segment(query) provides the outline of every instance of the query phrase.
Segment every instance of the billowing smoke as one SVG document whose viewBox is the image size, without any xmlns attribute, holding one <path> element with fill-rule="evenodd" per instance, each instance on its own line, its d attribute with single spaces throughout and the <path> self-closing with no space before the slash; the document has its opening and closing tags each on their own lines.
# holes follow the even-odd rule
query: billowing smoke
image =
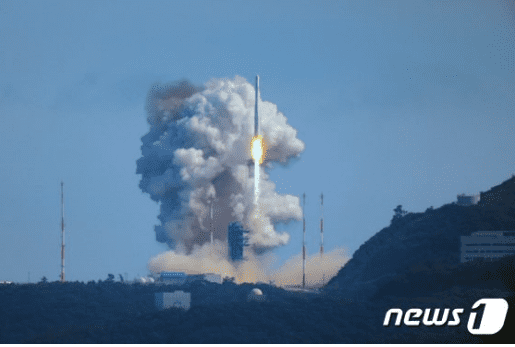
<svg viewBox="0 0 515 347">
<path fill-rule="evenodd" d="M 247 261 L 238 264 L 227 260 L 227 244 L 217 240 L 213 245 L 207 244 L 200 246 L 195 245 L 193 253 L 187 254 L 182 250 L 167 251 L 156 256 L 151 259 L 148 266 L 151 273 L 159 273 L 163 271 L 182 271 L 190 274 L 203 273 L 216 273 L 226 277 L 234 277 L 237 283 L 242 283 L 246 282 L 253 283 L 261 281 L 267 283 L 272 281 L 278 286 L 294 286 L 302 283 L 302 256 L 300 252 L 288 260 L 278 268 L 274 269 L 277 262 L 276 257 L 272 254 L 258 255 L 250 253 Z M 306 263 L 306 285 L 310 287 L 326 284 L 340 269 L 349 259 L 348 253 L 342 249 L 336 249 L 321 256 L 317 254 L 307 256 Z"/>
<path fill-rule="evenodd" d="M 254 183 L 250 162 L 250 142 L 253 136 L 254 98 L 254 87 L 243 78 L 237 77 L 232 80 L 225 79 L 211 80 L 202 88 L 196 87 L 185 81 L 170 85 L 155 85 L 148 95 L 147 106 L 149 131 L 142 139 L 142 157 L 137 162 L 137 173 L 142 175 L 139 187 L 162 205 L 159 217 L 161 224 L 155 227 L 157 241 L 166 243 L 173 249 L 179 247 L 190 254 L 195 244 L 200 246 L 210 241 L 211 230 L 215 240 L 227 241 L 227 225 L 232 221 L 240 221 L 249 232 L 250 242 L 254 251 L 261 251 L 285 244 L 289 241 L 289 235 L 275 231 L 275 223 L 301 219 L 302 214 L 298 197 L 275 193 L 275 183 L 268 181 L 266 170 L 272 162 L 286 163 L 304 150 L 304 143 L 296 137 L 297 131 L 288 124 L 285 116 L 270 102 L 260 102 L 260 117 L 261 131 L 267 146 L 267 154 L 261 170 L 259 209 L 259 219 L 253 211 Z M 209 217 L 210 202 L 213 208 L 213 222 Z"/>
<path fill-rule="evenodd" d="M 335 276 L 338 272 L 350 258 L 346 250 L 339 248 L 326 253 L 322 256 L 318 253 L 306 257 L 306 286 L 312 287 L 320 286 L 327 283 L 329 279 Z M 271 270 L 270 278 L 274 280 L 276 285 L 280 286 L 297 285 L 302 283 L 302 254 L 300 253 L 292 257 L 276 271 Z"/>
<path fill-rule="evenodd" d="M 137 173 L 142 175 L 139 187 L 155 201 L 160 203 L 159 225 L 155 226 L 156 240 L 167 244 L 171 250 L 152 258 L 148 265 L 150 272 L 157 273 L 164 271 L 185 271 L 189 273 L 218 273 L 224 276 L 235 277 L 238 282 L 250 282 L 289 278 L 293 279 L 295 266 L 286 264 L 283 270 L 274 273 L 271 268 L 274 257 L 267 251 L 289 242 L 289 234 L 275 230 L 276 223 L 302 219 L 299 197 L 278 194 L 267 173 L 272 167 L 272 163 L 286 164 L 294 158 L 298 157 L 305 147 L 303 142 L 297 138 L 297 131 L 287 123 L 287 119 L 272 103 L 260 100 L 259 109 L 261 135 L 266 146 L 266 155 L 260 167 L 259 202 L 254 204 L 254 166 L 251 158 L 250 143 L 254 133 L 254 112 L 255 88 L 243 78 L 238 76 L 233 79 L 213 79 L 201 88 L 184 81 L 168 85 L 155 85 L 149 92 L 146 109 L 148 114 L 149 132 L 142 137 L 142 156 L 137 162 Z M 249 247 L 245 252 L 246 261 L 237 263 L 231 262 L 228 257 L 227 228 L 231 221 L 239 221 L 249 233 Z M 334 273 L 344 264 L 337 258 L 338 265 Z M 332 258 L 328 256 L 326 261 L 330 263 Z M 211 244 L 211 234 L 214 240 Z"/>
<path fill-rule="evenodd" d="M 235 263 L 229 260 L 227 243 L 216 239 L 213 244 L 207 243 L 201 246 L 194 245 L 192 252 L 188 254 L 182 249 L 171 250 L 160 254 L 152 258 L 149 262 L 148 267 L 151 272 L 155 274 L 164 271 L 181 271 L 189 274 L 206 273 L 215 273 L 220 274 L 223 278 L 228 277 L 234 277 L 237 283 L 264 281 L 268 282 L 270 278 L 269 274 L 274 258 L 273 254 L 257 255 L 252 252 L 246 255 L 247 259 L 246 261 Z"/>
</svg>

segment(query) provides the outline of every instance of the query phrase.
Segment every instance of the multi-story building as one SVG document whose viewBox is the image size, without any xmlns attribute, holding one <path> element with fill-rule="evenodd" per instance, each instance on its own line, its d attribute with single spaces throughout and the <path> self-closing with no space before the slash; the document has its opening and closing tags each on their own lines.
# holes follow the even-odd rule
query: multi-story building
<svg viewBox="0 0 515 347">
<path fill-rule="evenodd" d="M 478 258 L 494 259 L 508 255 L 515 254 L 515 231 L 479 231 L 471 234 L 471 236 L 461 236 L 461 263 Z"/>
</svg>

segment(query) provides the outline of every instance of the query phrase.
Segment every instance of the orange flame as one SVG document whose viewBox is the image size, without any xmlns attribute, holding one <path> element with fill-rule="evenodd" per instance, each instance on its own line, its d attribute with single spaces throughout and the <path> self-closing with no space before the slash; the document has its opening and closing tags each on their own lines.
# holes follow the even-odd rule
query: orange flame
<svg viewBox="0 0 515 347">
<path fill-rule="evenodd" d="M 260 165 L 261 163 L 262 165 L 266 152 L 266 146 L 264 142 L 263 138 L 261 135 L 257 135 L 252 138 L 251 143 L 251 155 L 254 161 L 258 161 Z"/>
</svg>

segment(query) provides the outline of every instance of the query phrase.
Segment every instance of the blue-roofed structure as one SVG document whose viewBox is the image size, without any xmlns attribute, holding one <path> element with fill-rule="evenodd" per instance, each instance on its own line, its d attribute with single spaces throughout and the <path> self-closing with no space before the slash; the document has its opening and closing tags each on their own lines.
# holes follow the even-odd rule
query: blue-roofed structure
<svg viewBox="0 0 515 347">
<path fill-rule="evenodd" d="M 183 272 L 162 272 L 160 275 L 160 282 L 162 282 L 168 284 L 184 284 L 186 281 L 188 276 Z"/>
<path fill-rule="evenodd" d="M 244 259 L 243 254 L 244 247 L 249 245 L 248 242 L 248 236 L 244 235 L 249 233 L 243 228 L 240 222 L 231 222 L 228 227 L 228 236 L 229 254 L 230 258 L 234 261 L 240 261 Z"/>
</svg>

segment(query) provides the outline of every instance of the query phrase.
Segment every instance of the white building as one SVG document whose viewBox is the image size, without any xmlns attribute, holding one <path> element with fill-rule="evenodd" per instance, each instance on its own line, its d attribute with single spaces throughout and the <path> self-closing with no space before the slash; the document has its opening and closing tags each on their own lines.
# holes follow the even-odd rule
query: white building
<svg viewBox="0 0 515 347">
<path fill-rule="evenodd" d="M 457 204 L 461 206 L 469 206 L 478 204 L 478 203 L 480 200 L 480 196 L 479 194 L 475 195 L 469 195 L 461 194 L 457 196 Z"/>
<path fill-rule="evenodd" d="M 148 284 L 153 283 L 156 281 L 151 277 L 141 277 L 137 279 L 136 278 L 136 282 L 144 284 Z"/>
<path fill-rule="evenodd" d="M 203 274 L 203 279 L 209 282 L 211 282 L 215 283 L 222 284 L 222 279 L 221 275 L 212 273 L 205 273 L 207 274 Z"/>
<path fill-rule="evenodd" d="M 483 258 L 492 259 L 514 254 L 515 254 L 515 231 L 479 231 L 471 234 L 471 236 L 461 236 L 461 263 L 478 258 Z"/>
<path fill-rule="evenodd" d="M 191 303 L 191 293 L 186 292 L 182 291 L 174 291 L 176 292 L 169 293 L 165 292 L 161 293 L 155 293 L 155 302 L 156 308 L 161 309 L 159 310 L 166 309 L 172 307 L 183 308 L 181 309 L 189 310 Z"/>
</svg>

